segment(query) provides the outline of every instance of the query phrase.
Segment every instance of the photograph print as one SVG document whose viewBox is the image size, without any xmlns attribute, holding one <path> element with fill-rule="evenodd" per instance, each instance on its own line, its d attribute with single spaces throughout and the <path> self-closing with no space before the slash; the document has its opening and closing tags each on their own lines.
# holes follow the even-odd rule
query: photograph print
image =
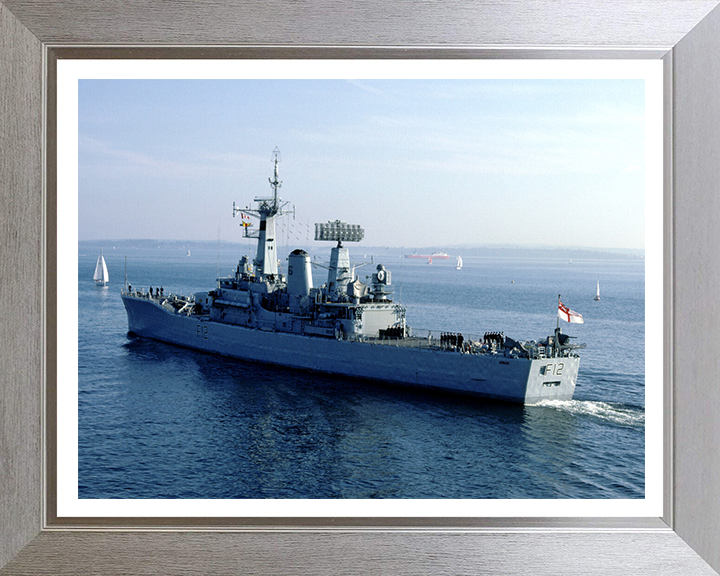
<svg viewBox="0 0 720 576">
<path fill-rule="evenodd" d="M 366 500 L 643 500 L 646 496 L 646 217 L 646 82 L 642 78 L 300 79 L 88 79 L 78 81 L 78 467 L 77 499 Z"/>
</svg>

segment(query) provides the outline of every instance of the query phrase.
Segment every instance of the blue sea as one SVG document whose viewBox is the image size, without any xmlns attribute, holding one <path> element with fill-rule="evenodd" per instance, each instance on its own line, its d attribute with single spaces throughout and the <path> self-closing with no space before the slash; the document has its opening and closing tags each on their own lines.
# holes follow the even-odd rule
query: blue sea
<svg viewBox="0 0 720 576">
<path fill-rule="evenodd" d="M 578 259 L 533 257 L 518 251 L 516 257 L 463 256 L 464 268 L 455 270 L 455 260 L 410 260 L 390 251 L 363 254 L 363 248 L 351 247 L 353 260 L 382 263 L 391 270 L 396 299 L 406 307 L 408 323 L 412 328 L 477 334 L 495 330 L 520 340 L 545 338 L 555 327 L 558 294 L 566 305 L 584 316 L 585 324 L 563 324 L 563 331 L 588 344 L 581 354 L 578 388 L 572 401 L 523 406 L 284 369 L 222 358 L 129 335 L 120 294 L 127 264 L 127 280 L 136 288 L 160 287 L 184 295 L 213 288 L 218 271 L 225 276 L 235 268 L 241 252 L 193 246 L 190 254 L 178 246 L 103 247 L 111 279 L 108 288 L 97 288 L 91 280 L 101 244 L 81 243 L 79 253 L 78 302 L 79 308 L 79 497 L 122 499 L 272 499 L 293 498 L 352 499 L 442 498 L 454 499 L 555 498 L 603 499 L 645 498 L 645 286 L 643 258 Z M 319 286 L 326 272 L 317 268 L 314 282 Z M 357 269 L 362 280 L 375 266 Z M 314 251 L 319 259 L 327 258 L 328 249 Z M 593 300 L 598 279 L 602 300 Z"/>
</svg>

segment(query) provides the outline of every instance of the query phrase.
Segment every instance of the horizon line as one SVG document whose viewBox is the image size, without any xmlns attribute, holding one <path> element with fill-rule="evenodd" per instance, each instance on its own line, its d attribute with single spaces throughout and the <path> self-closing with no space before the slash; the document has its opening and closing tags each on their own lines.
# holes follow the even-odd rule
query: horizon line
<svg viewBox="0 0 720 576">
<path fill-rule="evenodd" d="M 366 245 L 364 247 L 404 250 L 439 250 L 463 248 L 470 249 L 488 248 L 493 249 L 553 250 L 575 250 L 599 252 L 646 252 L 645 248 L 600 247 L 590 246 L 570 246 L 543 244 L 509 244 L 505 243 L 489 244 L 470 243 L 466 244 L 459 243 L 450 245 L 410 246 L 392 246 L 380 244 Z M 225 244 L 242 245 L 243 241 L 227 240 L 169 239 L 153 238 L 115 238 L 113 239 L 79 239 L 77 243 L 109 243 L 145 242 L 215 244 Z M 306 243 L 292 243 L 290 244 L 306 245 Z"/>
</svg>

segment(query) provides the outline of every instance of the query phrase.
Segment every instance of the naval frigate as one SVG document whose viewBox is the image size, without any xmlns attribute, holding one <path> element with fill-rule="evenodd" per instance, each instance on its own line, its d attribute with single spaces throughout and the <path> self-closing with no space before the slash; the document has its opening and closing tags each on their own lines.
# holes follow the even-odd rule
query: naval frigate
<svg viewBox="0 0 720 576">
<path fill-rule="evenodd" d="M 405 307 L 394 301 L 390 270 L 379 263 L 366 284 L 357 278 L 345 243 L 363 240 L 364 228 L 341 221 L 315 224 L 315 241 L 333 241 L 325 285 L 313 287 L 311 258 L 307 252 L 298 248 L 288 255 L 287 274 L 279 272 L 276 248 L 276 219 L 292 212 L 279 196 L 279 150 L 273 150 L 274 172 L 269 180 L 272 195 L 254 198 L 255 207 L 238 208 L 233 202 L 233 216 L 240 213 L 244 237 L 258 240 L 254 260 L 242 256 L 233 275 L 218 278 L 214 289 L 185 296 L 150 290 L 133 289 L 127 283 L 120 294 L 127 312 L 129 333 L 222 356 L 294 368 L 416 387 L 431 388 L 532 405 L 543 400 L 570 400 L 573 396 L 578 378 L 579 360 L 576 350 L 586 345 L 570 343 L 569 337 L 561 332 L 559 320 L 553 333 L 541 340 L 520 341 L 495 331 L 474 338 L 454 332 L 416 334 L 406 322 Z M 577 322 L 578 316 L 559 302 L 558 317 Z M 258 220 L 258 227 L 250 229 L 249 216 Z"/>
</svg>

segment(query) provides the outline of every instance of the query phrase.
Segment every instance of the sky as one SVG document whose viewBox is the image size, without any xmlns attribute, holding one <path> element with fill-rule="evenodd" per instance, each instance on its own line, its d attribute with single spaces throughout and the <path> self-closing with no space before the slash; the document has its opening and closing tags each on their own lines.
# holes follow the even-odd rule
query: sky
<svg viewBox="0 0 720 576">
<path fill-rule="evenodd" d="M 232 218 L 232 204 L 251 205 L 256 196 L 269 196 L 273 148 L 280 148 L 280 197 L 295 208 L 295 220 L 285 222 L 295 232 L 314 228 L 314 223 L 339 219 L 365 227 L 366 246 L 438 247 L 468 244 L 644 249 L 645 234 L 645 82 L 641 80 L 80 80 L 78 87 L 78 240 L 139 239 L 241 241 L 240 218 Z"/>
</svg>

